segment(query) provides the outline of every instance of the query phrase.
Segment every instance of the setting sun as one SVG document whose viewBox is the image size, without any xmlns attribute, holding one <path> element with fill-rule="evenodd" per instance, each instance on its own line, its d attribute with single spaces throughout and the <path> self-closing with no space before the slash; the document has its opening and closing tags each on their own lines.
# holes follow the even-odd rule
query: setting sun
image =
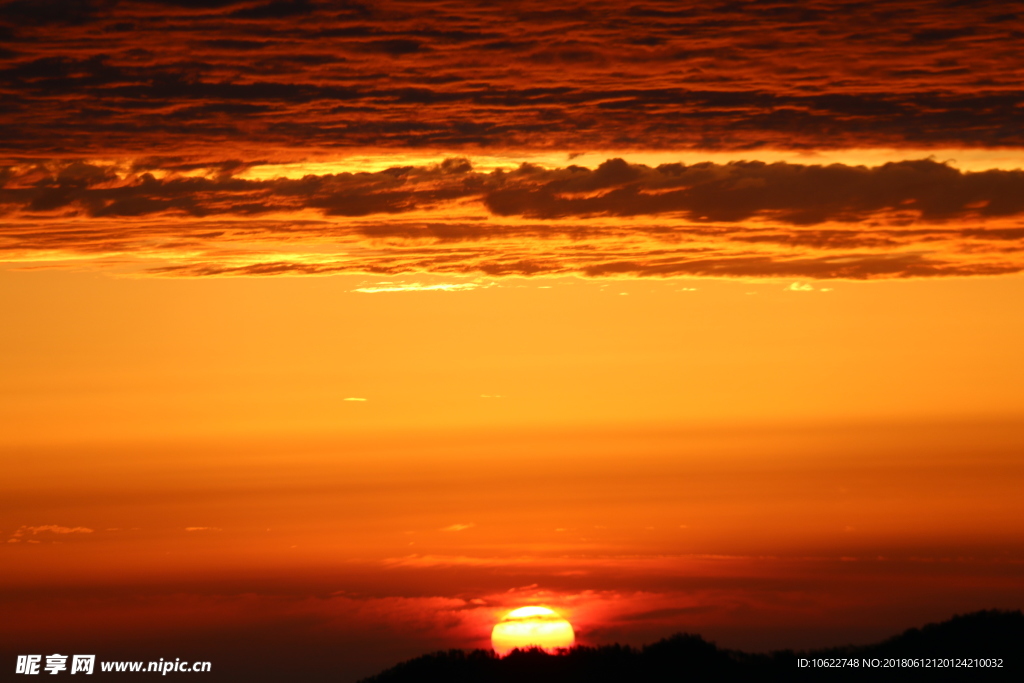
<svg viewBox="0 0 1024 683">
<path fill-rule="evenodd" d="M 571 624 L 549 608 L 536 606 L 527 606 L 510 612 L 492 629 L 492 647 L 498 655 L 503 656 L 517 648 L 539 647 L 549 653 L 553 653 L 559 649 L 571 647 L 575 641 L 575 635 Z"/>
</svg>

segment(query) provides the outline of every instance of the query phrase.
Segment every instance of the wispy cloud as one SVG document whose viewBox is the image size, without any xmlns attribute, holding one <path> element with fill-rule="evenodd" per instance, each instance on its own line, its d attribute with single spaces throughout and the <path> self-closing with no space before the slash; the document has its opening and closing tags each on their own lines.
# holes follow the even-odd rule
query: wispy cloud
<svg viewBox="0 0 1024 683">
<path fill-rule="evenodd" d="M 94 529 L 80 526 L 76 527 L 69 527 L 58 525 L 47 525 L 33 526 L 23 525 L 16 530 L 8 540 L 8 543 L 16 543 L 21 541 L 26 535 L 51 534 L 63 535 L 70 534 L 89 534 L 94 533 Z"/>
<path fill-rule="evenodd" d="M 481 286 L 479 283 L 455 283 L 423 284 L 419 283 L 397 284 L 383 283 L 377 286 L 358 288 L 352 291 L 364 293 L 400 292 L 421 291 L 463 291 L 475 289 Z"/>
</svg>

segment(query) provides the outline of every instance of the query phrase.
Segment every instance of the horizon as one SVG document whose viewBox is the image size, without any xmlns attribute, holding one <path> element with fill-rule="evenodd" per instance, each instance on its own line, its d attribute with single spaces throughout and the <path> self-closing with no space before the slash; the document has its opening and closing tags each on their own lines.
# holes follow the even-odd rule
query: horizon
<svg viewBox="0 0 1024 683">
<path fill-rule="evenodd" d="M 720 648 L 696 634 L 676 633 L 638 648 L 616 643 L 597 646 L 576 645 L 551 651 L 538 646 L 517 648 L 503 655 L 487 649 L 437 651 L 404 661 L 365 679 L 363 683 L 457 677 L 461 680 L 520 680 L 526 676 L 539 680 L 620 680 L 628 675 L 637 680 L 660 680 L 683 669 L 700 680 L 732 680 L 795 679 L 814 675 L 818 669 L 844 669 L 831 674 L 848 678 L 865 675 L 933 680 L 936 675 L 953 676 L 953 670 L 971 668 L 971 675 L 985 674 L 1005 678 L 1020 665 L 1012 659 L 998 656 L 1008 649 L 1012 649 L 1024 631 L 1024 613 L 1017 611 L 983 611 L 955 616 L 942 622 L 926 624 L 868 645 L 846 645 L 814 650 L 777 650 L 758 654 Z M 952 648 L 958 648 L 963 658 L 946 657 Z"/>
</svg>

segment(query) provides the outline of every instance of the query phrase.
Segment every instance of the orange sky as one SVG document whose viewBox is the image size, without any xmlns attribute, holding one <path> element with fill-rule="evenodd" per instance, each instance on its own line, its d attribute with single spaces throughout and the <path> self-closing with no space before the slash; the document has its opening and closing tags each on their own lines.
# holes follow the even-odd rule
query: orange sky
<svg viewBox="0 0 1024 683">
<path fill-rule="evenodd" d="M 667 280 L 387 278 L 339 276 L 325 278 L 141 279 L 62 270 L 3 272 L 3 316 L 20 324 L 6 328 L 0 348 L 9 366 L 3 377 L 3 429 L 7 443 L 102 441 L 258 434 L 333 434 L 380 429 L 464 429 L 742 423 L 1011 417 L 1022 412 L 1022 367 L 1016 357 L 1024 336 L 1024 323 L 1013 312 L 1023 287 L 1020 277 L 862 283 L 785 280 L 746 282 L 700 279 Z M 405 287 L 470 286 L 474 289 L 398 291 Z"/>
<path fill-rule="evenodd" d="M 0 121 L 7 131 L 0 154 L 0 655 L 95 650 L 101 659 L 209 658 L 222 680 L 278 680 L 284 671 L 311 680 L 353 680 L 432 649 L 487 646 L 492 625 L 510 609 L 539 603 L 568 617 L 581 644 L 647 643 L 683 630 L 749 650 L 863 643 L 963 611 L 1022 608 L 1024 444 L 1024 275 L 1024 141 L 1020 136 L 1020 17 L 995 5 L 795 3 L 519 3 L 503 11 L 470 3 L 352 3 L 156 0 L 65 6 L 15 1 L 0 5 Z"/>
<path fill-rule="evenodd" d="M 504 610 L 541 601 L 569 616 L 583 643 L 651 641 L 675 630 L 696 630 L 729 646 L 756 648 L 820 645 L 875 638 L 925 620 L 982 607 L 1016 606 L 1022 557 L 1020 348 L 1024 330 L 1013 310 L 1022 283 L 1019 277 L 869 282 L 526 279 L 468 280 L 476 289 L 392 291 L 414 280 L 375 277 L 179 279 L 116 277 L 80 269 L 3 272 L 5 333 L 3 343 L 4 576 L 13 643 L 88 645 L 106 652 L 154 652 L 154 640 L 240 667 L 238 638 L 275 638 L 318 665 L 336 641 L 354 670 L 365 672 L 435 647 L 486 646 L 491 624 Z M 455 281 L 428 275 L 415 279 L 422 288 Z"/>
</svg>

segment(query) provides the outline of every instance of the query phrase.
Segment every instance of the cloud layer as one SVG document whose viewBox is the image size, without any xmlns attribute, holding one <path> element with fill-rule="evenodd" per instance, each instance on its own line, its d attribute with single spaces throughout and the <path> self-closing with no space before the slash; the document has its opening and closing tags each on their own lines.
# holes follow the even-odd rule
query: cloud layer
<svg viewBox="0 0 1024 683">
<path fill-rule="evenodd" d="M 548 169 L 528 164 L 482 173 L 461 157 L 431 165 L 395 167 L 376 172 L 340 173 L 259 179 L 245 175 L 245 165 L 182 169 L 170 163 L 105 164 L 62 160 L 0 168 L 0 253 L 4 261 L 102 260 L 109 263 L 134 263 L 149 272 L 182 275 L 227 275 L 430 272 L 447 274 L 637 276 L 707 275 L 752 277 L 867 278 L 1012 273 L 1024 268 L 1024 170 L 965 172 L 932 160 L 903 161 L 875 167 L 751 162 L 643 165 L 612 158 L 593 169 L 576 166 Z"/>
<path fill-rule="evenodd" d="M 214 157 L 227 149 L 243 160 L 290 150 L 373 148 L 722 149 L 856 147 L 1004 147 L 1024 144 L 1019 118 L 1024 95 L 1021 70 L 1024 16 L 1006 3 L 903 0 L 881 4 L 835 0 L 719 3 L 670 1 L 481 3 L 465 1 L 320 2 L 316 0 L 82 1 L 72 9 L 54 0 L 11 0 L 0 5 L 0 87 L 4 100 L 4 153 L 16 156 L 145 155 L 159 149 Z"/>
<path fill-rule="evenodd" d="M 904 161 L 874 168 L 770 163 L 632 165 L 611 157 L 597 168 L 520 166 L 493 172 L 475 171 L 461 155 L 525 158 L 612 150 L 726 152 L 756 160 L 759 151 L 887 148 L 1005 150 L 1022 147 L 1024 15 L 999 2 L 899 1 L 878 5 L 835 0 L 715 3 L 673 1 L 480 3 L 467 1 L 173 0 L 91 0 L 69 7 L 54 0 L 0 0 L 0 121 L 6 133 L 0 141 L 0 247 L 4 260 L 33 262 L 84 259 L 172 276 L 422 272 L 489 275 L 895 277 L 1019 272 L 1024 188 L 1020 170 L 965 173 L 935 161 Z M 392 168 L 361 173 L 318 170 L 277 178 L 272 168 L 361 155 L 395 159 Z M 402 162 L 416 155 L 444 163 Z"/>
</svg>

